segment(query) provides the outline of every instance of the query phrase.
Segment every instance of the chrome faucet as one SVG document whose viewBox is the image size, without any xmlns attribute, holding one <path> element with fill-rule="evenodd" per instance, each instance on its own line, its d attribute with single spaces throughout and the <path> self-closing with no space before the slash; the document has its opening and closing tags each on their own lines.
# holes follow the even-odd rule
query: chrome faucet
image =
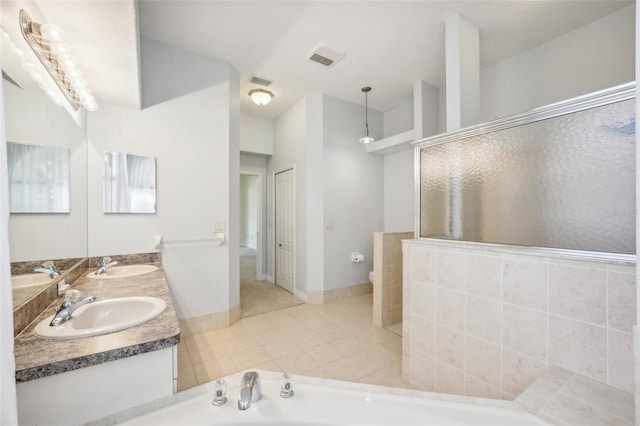
<svg viewBox="0 0 640 426">
<path fill-rule="evenodd" d="M 42 267 L 38 267 L 34 268 L 34 272 L 41 273 L 47 274 L 50 278 L 54 279 L 59 277 L 60 273 L 57 267 L 55 266 L 53 261 L 47 261 L 42 264 Z"/>
<path fill-rule="evenodd" d="M 104 257 L 102 261 L 102 265 L 96 270 L 95 274 L 98 275 L 105 273 L 107 269 L 118 264 L 118 262 L 116 261 L 112 261 L 110 257 Z"/>
<path fill-rule="evenodd" d="M 257 402 L 262 398 L 261 383 L 258 372 L 255 371 L 245 372 L 242 379 L 238 401 L 238 410 L 246 410 L 250 408 L 252 402 Z"/>
<path fill-rule="evenodd" d="M 96 297 L 92 295 L 81 300 L 78 300 L 80 296 L 80 292 L 76 290 L 68 290 L 65 300 L 59 308 L 58 308 L 54 317 L 50 323 L 50 326 L 58 326 L 63 324 L 72 318 L 72 313 L 81 306 L 95 301 Z"/>
</svg>

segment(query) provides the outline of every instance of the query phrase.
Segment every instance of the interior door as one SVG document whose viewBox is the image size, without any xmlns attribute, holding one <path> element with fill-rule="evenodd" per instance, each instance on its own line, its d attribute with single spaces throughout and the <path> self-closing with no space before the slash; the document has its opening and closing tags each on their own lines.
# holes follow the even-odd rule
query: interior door
<svg viewBox="0 0 640 426">
<path fill-rule="evenodd" d="M 275 283 L 293 294 L 294 290 L 294 255 L 294 198 L 293 169 L 292 169 L 275 174 L 275 240 L 276 244 L 275 251 Z"/>
</svg>

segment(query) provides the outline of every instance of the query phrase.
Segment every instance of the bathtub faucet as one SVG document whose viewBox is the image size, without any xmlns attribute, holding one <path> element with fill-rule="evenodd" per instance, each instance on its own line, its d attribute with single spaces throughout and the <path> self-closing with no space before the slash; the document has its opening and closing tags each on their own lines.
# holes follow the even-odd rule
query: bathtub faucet
<svg viewBox="0 0 640 426">
<path fill-rule="evenodd" d="M 96 270 L 95 274 L 98 275 L 105 273 L 107 269 L 118 264 L 119 263 L 117 261 L 113 261 L 112 262 L 110 257 L 104 257 L 102 261 L 102 265 Z"/>
<path fill-rule="evenodd" d="M 252 371 L 244 373 L 241 383 L 239 397 L 238 400 L 238 410 L 246 410 L 250 408 L 252 402 L 257 402 L 262 398 L 261 383 L 258 372 Z"/>
</svg>

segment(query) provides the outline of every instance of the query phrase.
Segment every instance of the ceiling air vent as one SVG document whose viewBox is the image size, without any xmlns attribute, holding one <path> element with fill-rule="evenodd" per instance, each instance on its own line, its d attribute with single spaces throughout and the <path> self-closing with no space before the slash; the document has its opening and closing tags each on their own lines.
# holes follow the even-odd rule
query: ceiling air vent
<svg viewBox="0 0 640 426">
<path fill-rule="evenodd" d="M 268 87 L 272 82 L 268 80 L 255 76 L 253 76 L 250 81 L 250 82 L 255 84 L 264 86 Z"/>
<path fill-rule="evenodd" d="M 340 52 L 326 45 L 321 43 L 311 52 L 309 53 L 308 58 L 312 61 L 328 67 L 330 67 L 334 65 L 344 56 L 344 52 Z"/>
</svg>

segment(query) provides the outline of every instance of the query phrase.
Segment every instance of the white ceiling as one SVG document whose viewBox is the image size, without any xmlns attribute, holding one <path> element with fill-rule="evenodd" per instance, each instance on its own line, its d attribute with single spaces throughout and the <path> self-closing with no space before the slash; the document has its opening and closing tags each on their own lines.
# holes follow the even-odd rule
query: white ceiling
<svg viewBox="0 0 640 426">
<path fill-rule="evenodd" d="M 633 0 L 583 0 L 355 1 L 282 1 L 98 0 L 86 1 L 36 0 L 46 19 L 62 26 L 99 104 L 103 102 L 135 107 L 140 106 L 138 34 L 149 38 L 229 62 L 240 74 L 242 113 L 275 119 L 306 94 L 320 92 L 362 105 L 365 100 L 360 88 L 368 84 L 373 88 L 369 95 L 369 107 L 383 112 L 412 99 L 412 84 L 420 79 L 435 86 L 444 85 L 444 21 L 457 12 L 479 28 L 481 68 L 487 67 L 631 4 Z M 271 80 L 275 98 L 267 107 L 256 107 L 245 94 L 255 86 L 247 81 L 254 75 Z M 342 60 L 329 69 L 309 61 L 306 56 L 320 42 L 346 53 Z"/>
</svg>

